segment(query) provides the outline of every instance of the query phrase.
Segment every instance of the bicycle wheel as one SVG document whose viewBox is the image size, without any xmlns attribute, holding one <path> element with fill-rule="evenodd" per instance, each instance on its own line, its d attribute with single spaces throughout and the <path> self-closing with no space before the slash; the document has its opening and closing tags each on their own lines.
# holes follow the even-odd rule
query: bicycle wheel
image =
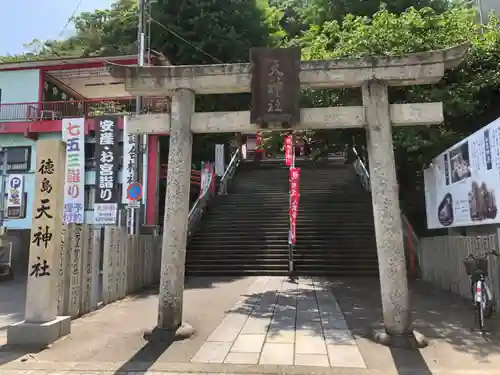
<svg viewBox="0 0 500 375">
<path fill-rule="evenodd" d="M 482 292 L 482 296 L 483 304 L 482 302 L 483 308 L 483 314 L 485 318 L 490 318 L 493 314 L 494 308 L 493 301 L 490 301 L 488 297 L 488 295 L 485 289 L 483 288 Z"/>
<path fill-rule="evenodd" d="M 481 302 L 477 302 L 476 305 L 477 317 L 478 323 L 478 327 L 481 332 L 483 332 L 484 328 L 484 311 L 483 306 Z"/>
</svg>

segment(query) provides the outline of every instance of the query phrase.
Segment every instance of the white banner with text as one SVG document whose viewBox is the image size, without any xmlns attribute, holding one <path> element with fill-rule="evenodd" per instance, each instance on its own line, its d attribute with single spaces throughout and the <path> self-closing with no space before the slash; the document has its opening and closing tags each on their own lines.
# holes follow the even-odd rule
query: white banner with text
<svg viewBox="0 0 500 375">
<path fill-rule="evenodd" d="M 429 229 L 470 226 L 500 223 L 500 218 L 498 214 L 497 199 L 500 189 L 500 118 L 499 118 L 453 146 L 434 158 L 430 166 L 424 172 L 427 225 Z"/>
</svg>

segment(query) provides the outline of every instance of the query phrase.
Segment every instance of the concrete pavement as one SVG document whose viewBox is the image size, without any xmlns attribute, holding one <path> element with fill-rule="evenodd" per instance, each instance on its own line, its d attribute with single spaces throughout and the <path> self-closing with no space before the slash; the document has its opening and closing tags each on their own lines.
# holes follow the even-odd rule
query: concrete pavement
<svg viewBox="0 0 500 375">
<path fill-rule="evenodd" d="M 494 333 L 485 338 L 473 330 L 474 314 L 466 300 L 435 290 L 420 282 L 412 286 L 415 327 L 430 338 L 430 347 L 417 351 L 394 350 L 375 344 L 369 336 L 370 328 L 379 326 L 381 317 L 378 281 L 373 279 L 320 280 L 302 279 L 296 285 L 282 278 L 259 277 L 232 279 L 193 279 L 188 281 L 185 296 L 185 319 L 197 328 L 197 333 L 192 339 L 163 346 L 147 343 L 142 338 L 143 331 L 154 326 L 156 319 L 157 298 L 154 292 L 128 298 L 74 321 L 71 336 L 56 343 L 44 351 L 29 354 L 6 347 L 0 348 L 0 374 L 50 374 L 61 373 L 74 374 L 176 373 L 275 374 L 322 374 L 365 375 L 418 374 L 465 375 L 500 374 L 500 341 L 498 320 L 491 320 L 489 329 Z"/>
<path fill-rule="evenodd" d="M 6 338 L 6 330 L 8 326 L 24 319 L 25 298 L 26 284 L 25 282 L 26 276 L 16 276 L 15 280 L 8 282 L 4 282 L 0 283 L 0 345 L 2 345 Z"/>
</svg>

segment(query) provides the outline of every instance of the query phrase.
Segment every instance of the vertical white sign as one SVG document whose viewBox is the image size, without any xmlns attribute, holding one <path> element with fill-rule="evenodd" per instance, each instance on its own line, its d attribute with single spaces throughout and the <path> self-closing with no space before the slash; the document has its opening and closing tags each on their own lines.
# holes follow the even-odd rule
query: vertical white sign
<svg viewBox="0 0 500 375">
<path fill-rule="evenodd" d="M 218 176 L 222 177 L 224 173 L 225 169 L 224 152 L 224 144 L 216 144 L 215 147 L 215 174 Z"/>
<path fill-rule="evenodd" d="M 24 175 L 9 175 L 7 181 L 7 195 L 6 216 L 9 218 L 20 218 L 22 209 L 24 194 Z"/>
<path fill-rule="evenodd" d="M 137 153 L 137 136 L 133 134 L 128 134 L 128 125 L 127 116 L 125 116 L 123 120 L 123 140 L 124 144 L 123 149 L 123 167 L 122 204 L 128 204 L 127 193 L 128 188 L 131 183 L 137 182 L 136 177 Z"/>
<path fill-rule="evenodd" d="M 211 179 L 213 171 L 213 167 L 210 163 L 206 162 L 202 162 L 201 167 L 200 188 L 200 196 L 202 196 L 209 190 L 210 186 Z"/>
<path fill-rule="evenodd" d="M 85 118 L 66 118 L 62 120 L 62 136 L 63 140 L 66 144 L 66 165 L 64 189 L 64 202 L 63 219 L 65 224 L 76 223 L 80 224 L 84 222 L 84 203 L 85 196 L 84 192 L 85 186 L 85 133 L 84 129 L 85 123 Z"/>
</svg>

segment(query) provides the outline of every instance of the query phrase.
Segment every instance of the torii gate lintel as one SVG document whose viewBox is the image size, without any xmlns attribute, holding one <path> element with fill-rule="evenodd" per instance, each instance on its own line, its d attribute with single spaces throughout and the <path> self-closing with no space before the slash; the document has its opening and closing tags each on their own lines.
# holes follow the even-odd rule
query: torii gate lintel
<svg viewBox="0 0 500 375">
<path fill-rule="evenodd" d="M 422 337 L 413 333 L 400 209 L 392 139 L 392 125 L 419 125 L 440 123 L 444 117 L 441 103 L 421 103 L 406 105 L 390 105 L 388 98 L 388 87 L 437 83 L 443 76 L 446 69 L 456 67 L 464 58 L 469 47 L 467 43 L 449 49 L 412 54 L 396 57 L 373 57 L 301 62 L 300 77 L 301 86 L 311 88 L 361 87 L 364 107 L 302 109 L 301 116 L 304 121 L 301 125 L 315 128 L 366 127 L 372 198 L 384 320 L 384 333 L 376 336 L 382 344 L 409 347 L 422 346 L 426 344 Z M 182 300 L 183 296 L 190 179 L 190 168 L 193 132 L 217 132 L 253 129 L 248 112 L 213 114 L 194 113 L 195 94 L 212 94 L 250 92 L 250 64 L 228 64 L 197 66 L 137 67 L 108 64 L 110 74 L 125 80 L 125 88 L 133 95 L 172 97 L 172 116 L 140 116 L 133 119 L 136 132 L 170 132 L 169 163 L 163 238 L 158 324 L 153 335 L 147 337 L 153 340 L 174 334 L 184 337 L 192 332 L 189 326 L 182 325 Z M 409 109 L 421 108 L 417 112 Z"/>
</svg>

